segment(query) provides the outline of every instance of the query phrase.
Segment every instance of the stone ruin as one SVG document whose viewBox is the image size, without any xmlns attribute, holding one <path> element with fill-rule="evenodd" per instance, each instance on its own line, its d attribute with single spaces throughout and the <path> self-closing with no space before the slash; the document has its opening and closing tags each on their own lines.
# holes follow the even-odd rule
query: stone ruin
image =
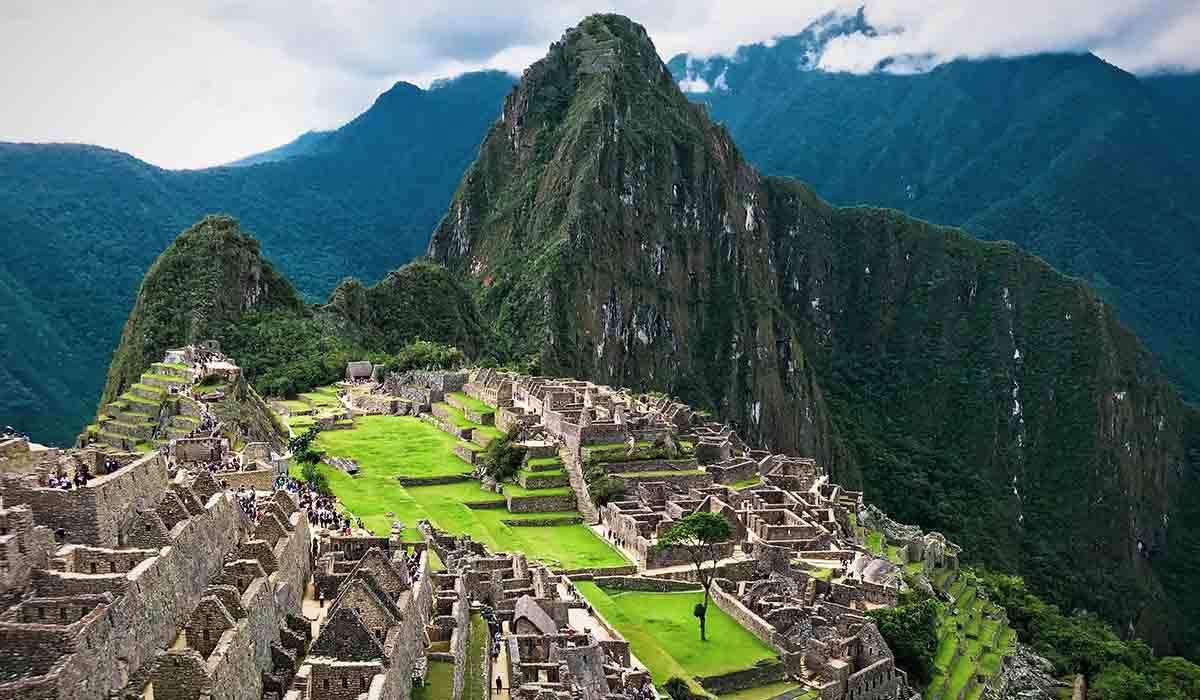
<svg viewBox="0 0 1200 700">
<path fill-rule="evenodd" d="M 314 571 L 314 587 L 323 600 L 329 601 L 321 630 L 301 665 L 293 689 L 285 696 L 287 700 L 355 699 L 362 697 L 376 699 L 409 698 L 415 673 L 423 667 L 429 627 L 442 600 L 424 547 L 409 549 L 396 538 L 351 535 L 330 537 L 320 543 Z"/>
<path fill-rule="evenodd" d="M 178 470 L 172 479 L 167 457 L 153 452 L 123 463 L 119 468 L 69 490 L 45 488 L 34 475 L 0 475 L 0 596 L 7 607 L 0 615 L 0 698 L 129 699 L 146 697 L 200 699 L 282 697 L 309 642 L 308 624 L 301 619 L 301 599 L 310 576 L 308 523 L 288 494 L 263 495 L 262 518 L 251 521 L 209 474 Z"/>
<path fill-rule="evenodd" d="M 522 554 L 493 553 L 467 537 L 452 537 L 423 522 L 419 525 L 430 545 L 447 565 L 448 574 L 441 574 L 443 591 L 453 587 L 459 604 L 473 602 L 484 607 L 491 637 L 498 644 L 495 663 L 505 665 L 502 674 L 511 680 L 510 697 L 521 700 L 623 700 L 653 696 L 648 672 L 633 665 L 628 643 L 618 632 L 585 611 L 588 607 L 568 577 L 554 574 L 545 565 L 530 564 Z M 494 669 L 489 669 L 488 678 L 495 677 Z M 456 627 L 459 631 L 466 625 L 461 622 Z"/>
</svg>

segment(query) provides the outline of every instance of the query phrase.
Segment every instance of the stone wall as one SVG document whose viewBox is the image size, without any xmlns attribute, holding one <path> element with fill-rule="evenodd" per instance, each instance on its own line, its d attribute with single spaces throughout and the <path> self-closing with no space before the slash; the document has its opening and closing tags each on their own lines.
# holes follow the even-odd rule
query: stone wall
<svg viewBox="0 0 1200 700">
<path fill-rule="evenodd" d="M 291 532 L 276 544 L 275 551 L 278 569 L 268 577 L 255 579 L 241 596 L 241 602 L 247 617 L 238 620 L 234 629 L 224 635 L 207 661 L 211 684 L 211 700 L 235 700 L 246 697 L 259 697 L 262 693 L 262 674 L 273 668 L 272 645 L 280 641 L 280 628 L 285 626 L 287 616 L 300 613 L 304 589 L 311 574 L 309 555 L 310 534 L 307 520 L 299 513 L 292 513 L 289 520 Z"/>
<path fill-rule="evenodd" d="M 53 530 L 61 528 L 66 531 L 65 541 L 90 544 L 102 547 L 116 547 L 121 528 L 130 520 L 139 501 L 149 508 L 157 503 L 167 488 L 167 472 L 165 462 L 155 453 L 151 453 L 110 474 L 94 478 L 84 486 L 67 491 L 38 487 L 34 481 L 26 477 L 0 477 L 0 493 L 7 502 L 28 504 L 32 509 L 35 522 Z"/>
<path fill-rule="evenodd" d="M 564 495 L 530 496 L 507 496 L 507 509 L 513 513 L 574 511 L 576 500 L 574 493 L 562 494 Z"/>
<path fill-rule="evenodd" d="M 459 577 L 455 583 L 455 592 L 457 596 L 454 607 L 455 628 L 452 637 L 451 649 L 454 655 L 454 669 L 452 698 L 457 699 L 462 698 L 466 678 L 468 647 L 471 641 L 470 607 L 471 601 L 463 578 Z"/>
<path fill-rule="evenodd" d="M 785 640 L 774 627 L 741 603 L 735 596 L 728 593 L 719 586 L 713 586 L 711 594 L 713 602 L 724 612 L 762 641 L 779 653 L 785 653 L 791 650 Z"/>
<path fill-rule="evenodd" d="M 660 592 L 700 591 L 702 587 L 700 583 L 663 578 L 627 576 L 597 576 L 592 579 L 597 585 L 606 588 L 621 590 Z"/>
<path fill-rule="evenodd" d="M 143 671 L 173 641 L 201 599 L 210 579 L 222 572 L 225 556 L 236 548 L 246 522 L 236 504 L 224 495 L 214 495 L 201 513 L 177 524 L 169 533 L 170 542 L 155 555 L 142 560 L 128 572 L 96 574 L 41 570 L 35 584 L 44 595 L 73 595 L 113 591 L 116 598 L 112 605 L 96 607 L 97 621 L 69 636 L 70 642 L 58 646 L 55 658 L 61 657 L 47 679 L 0 683 L 0 700 L 35 698 L 55 687 L 53 697 L 65 700 L 101 700 L 128 685 L 131 677 Z M 21 643 L 23 655 L 31 648 L 21 640 L 0 634 L 0 648 L 8 642 Z M 117 499 L 106 495 L 102 502 L 113 502 Z M 160 486 L 165 489 L 165 472 Z"/>
<path fill-rule="evenodd" d="M 412 690 L 412 672 L 418 659 L 425 655 L 425 627 L 430 620 L 433 601 L 433 577 L 428 552 L 422 551 L 417 576 L 413 583 L 412 595 L 395 639 L 395 646 L 385 675 L 377 689 L 374 683 L 368 696 L 369 700 L 409 700 Z"/>
<path fill-rule="evenodd" d="M 716 695 L 722 695 L 744 689 L 770 684 L 784 680 L 786 673 L 786 666 L 780 662 L 759 665 L 721 675 L 702 677 L 697 675 L 696 680 L 709 692 Z"/>
<path fill-rule="evenodd" d="M 226 554 L 236 549 L 245 522 L 238 506 L 229 498 L 218 494 L 206 506 L 206 512 L 187 521 L 173 535 L 172 546 L 163 549 L 159 556 L 145 561 L 127 575 L 133 582 L 129 595 L 124 596 L 109 609 L 114 628 L 110 643 L 112 654 L 113 689 L 124 687 L 130 676 L 174 640 L 178 629 L 183 627 L 202 596 L 209 581 L 222 572 Z"/>
<path fill-rule="evenodd" d="M 244 487 L 262 491 L 273 491 L 276 473 L 271 469 L 259 469 L 250 471 L 236 471 L 220 472 L 216 475 L 230 489 L 236 489 Z"/>
</svg>

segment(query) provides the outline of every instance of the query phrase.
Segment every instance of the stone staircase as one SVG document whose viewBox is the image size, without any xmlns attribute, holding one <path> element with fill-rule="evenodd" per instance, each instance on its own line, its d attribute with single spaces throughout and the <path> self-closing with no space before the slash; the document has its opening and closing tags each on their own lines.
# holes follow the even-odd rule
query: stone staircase
<svg viewBox="0 0 1200 700">
<path fill-rule="evenodd" d="M 590 492 L 584 476 L 583 470 L 577 453 L 573 454 L 566 447 L 562 447 L 559 452 L 570 484 L 576 495 L 576 506 L 586 522 L 592 524 L 599 522 L 599 512 L 591 500 Z"/>
</svg>

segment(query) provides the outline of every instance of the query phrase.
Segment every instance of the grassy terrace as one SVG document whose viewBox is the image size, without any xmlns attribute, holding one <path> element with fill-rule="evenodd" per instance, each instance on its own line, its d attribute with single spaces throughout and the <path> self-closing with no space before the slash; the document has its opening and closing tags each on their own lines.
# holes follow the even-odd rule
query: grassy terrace
<svg viewBox="0 0 1200 700">
<path fill-rule="evenodd" d="M 738 490 L 759 485 L 763 482 L 760 476 L 756 476 L 752 478 L 738 481 L 728 484 L 729 487 Z"/>
<path fill-rule="evenodd" d="M 462 700 L 488 700 L 490 694 L 488 689 L 489 681 L 482 678 L 484 671 L 489 638 L 487 625 L 479 614 L 472 614 L 470 621 L 470 634 L 467 646 L 467 653 L 465 675 L 465 682 L 462 694 Z"/>
<path fill-rule="evenodd" d="M 554 454 L 554 456 L 535 458 L 531 458 L 527 460 L 528 467 L 532 470 L 537 467 L 557 466 L 559 467 L 563 466 L 562 458 Z"/>
<path fill-rule="evenodd" d="M 766 700 L 802 687 L 795 683 L 787 681 L 782 681 L 722 695 L 720 696 L 720 700 Z M 818 691 L 813 690 L 796 696 L 796 700 L 818 700 Z"/>
<path fill-rule="evenodd" d="M 464 393 L 460 392 L 452 392 L 448 394 L 453 397 L 463 406 L 473 411 L 483 414 L 488 414 L 493 413 L 496 409 L 484 402 L 471 397 Z"/>
<path fill-rule="evenodd" d="M 424 686 L 412 688 L 412 700 L 453 700 L 453 688 L 454 662 L 430 660 L 428 664 Z"/>
<path fill-rule="evenodd" d="M 502 483 L 504 494 L 516 496 L 555 496 L 572 494 L 573 490 L 570 486 L 538 489 L 527 489 L 515 483 Z"/>
<path fill-rule="evenodd" d="M 951 609 L 956 613 L 943 616 L 939 630 L 939 643 L 934 660 L 934 676 L 924 695 L 925 700 L 937 700 L 957 698 L 961 692 L 965 698 L 979 698 L 984 687 L 975 680 L 978 675 L 993 676 L 1000 671 L 1004 655 L 1010 653 L 1014 646 L 1016 636 L 1014 630 L 1002 622 L 999 609 L 993 604 L 979 597 L 976 587 L 960 578 L 948 591 L 955 601 Z"/>
<path fill-rule="evenodd" d="M 691 469 L 687 470 L 664 470 L 642 471 L 618 473 L 614 476 L 623 477 L 660 477 L 690 475 L 700 475 L 706 473 L 702 470 L 696 469 Z"/>
<path fill-rule="evenodd" d="M 692 615 L 692 608 L 703 598 L 700 592 L 662 593 L 606 590 L 589 581 L 577 582 L 580 591 L 601 615 L 629 641 L 633 653 L 649 670 L 655 684 L 661 686 L 674 675 L 688 680 L 696 676 L 711 676 L 751 667 L 760 660 L 777 658 L 775 653 L 765 644 L 714 605 L 709 608 L 707 619 L 708 642 L 699 642 L 697 621 Z"/>
<path fill-rule="evenodd" d="M 438 403 L 433 405 L 440 407 L 445 410 L 446 420 L 456 427 L 478 429 L 482 433 L 495 438 L 503 437 L 503 432 L 493 426 L 484 426 L 473 422 L 467 419 L 463 411 L 455 407 L 445 403 Z"/>
<path fill-rule="evenodd" d="M 465 505 L 474 502 L 504 502 L 505 496 L 482 490 L 477 482 L 467 479 L 471 467 L 452 452 L 458 440 L 415 417 L 367 416 L 360 418 L 353 429 L 321 432 L 315 446 L 326 454 L 356 459 L 361 469 L 355 478 L 322 463 L 319 468 L 329 481 L 330 487 L 352 513 L 362 518 L 369 529 L 378 534 L 389 533 L 392 520 L 400 520 L 406 527 L 404 537 L 412 542 L 421 538 L 415 527 L 418 519 L 427 519 L 450 533 L 466 533 L 496 551 L 522 551 L 531 557 L 567 568 L 626 565 L 627 560 L 584 525 L 511 526 L 502 522 L 578 516 L 576 511 L 561 513 L 509 513 L 506 508 L 474 509 Z M 461 475 L 464 480 L 456 483 L 405 488 L 395 478 L 402 475 L 412 477 Z M 519 490 L 529 495 L 556 494 L 560 489 L 529 491 L 505 484 L 507 494 Z"/>
</svg>

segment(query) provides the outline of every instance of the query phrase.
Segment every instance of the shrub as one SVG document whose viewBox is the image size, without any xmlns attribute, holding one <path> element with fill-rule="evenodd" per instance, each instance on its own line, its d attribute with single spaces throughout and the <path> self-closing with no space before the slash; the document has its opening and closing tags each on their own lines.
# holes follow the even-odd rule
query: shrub
<svg viewBox="0 0 1200 700">
<path fill-rule="evenodd" d="M 479 456 L 478 463 L 483 473 L 499 482 L 512 480 L 516 475 L 524 460 L 525 450 L 515 445 L 515 441 L 520 427 L 513 425 L 502 438 L 492 440 Z"/>
<path fill-rule="evenodd" d="M 899 606 L 895 608 L 883 608 L 869 611 L 868 615 L 875 620 L 881 633 L 894 654 L 897 665 L 906 671 L 922 684 L 927 684 L 932 677 L 933 663 L 938 643 L 938 623 L 943 607 L 939 600 L 927 599 L 922 602 Z"/>
<path fill-rule="evenodd" d="M 663 686 L 664 689 L 672 700 L 690 700 L 694 697 L 685 679 L 676 676 L 669 679 Z"/>
</svg>

